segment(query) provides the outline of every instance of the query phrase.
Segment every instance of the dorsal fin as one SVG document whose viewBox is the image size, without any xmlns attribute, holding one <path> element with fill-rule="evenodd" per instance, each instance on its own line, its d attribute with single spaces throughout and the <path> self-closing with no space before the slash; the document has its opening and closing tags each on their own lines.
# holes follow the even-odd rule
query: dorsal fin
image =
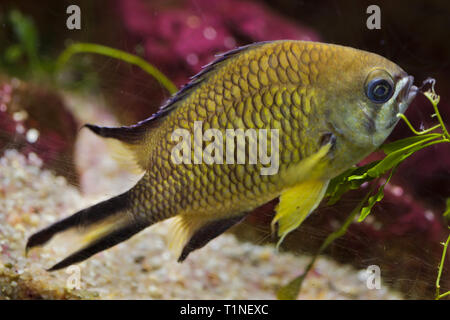
<svg viewBox="0 0 450 320">
<path fill-rule="evenodd" d="M 246 50 L 253 48 L 258 47 L 264 44 L 269 43 L 269 41 L 264 42 L 260 42 L 238 47 L 224 53 L 215 55 L 215 60 L 206 65 L 202 67 L 202 70 L 190 78 L 190 81 L 185 85 L 172 97 L 163 104 L 158 112 L 151 117 L 158 118 L 162 117 L 168 114 L 178 106 L 177 102 L 181 101 L 192 93 L 213 71 L 217 70 L 220 65 Z"/>
<path fill-rule="evenodd" d="M 141 121 L 134 125 L 117 127 L 102 127 L 90 124 L 84 125 L 98 135 L 103 137 L 116 139 L 123 143 L 134 153 L 134 157 L 141 168 L 146 169 L 147 161 L 145 152 L 146 148 L 141 147 L 145 142 L 145 136 L 148 131 L 158 126 L 162 119 L 169 114 L 179 106 L 178 102 L 182 101 L 192 93 L 204 81 L 208 78 L 208 76 L 226 61 L 248 49 L 260 46 L 268 42 L 260 42 L 237 48 L 216 56 L 216 59 L 203 67 L 201 71 L 192 77 L 189 82 L 185 85 L 174 95 L 165 102 L 157 112 L 146 119 Z"/>
<path fill-rule="evenodd" d="M 136 124 L 130 126 L 114 127 L 103 127 L 87 124 L 86 126 L 98 135 L 105 137 L 118 139 L 127 143 L 134 143 L 139 140 L 143 132 L 156 126 L 158 122 L 176 108 L 178 102 L 190 95 L 202 82 L 206 80 L 208 75 L 213 71 L 217 69 L 219 65 L 240 53 L 251 48 L 258 47 L 269 42 L 270 41 L 260 42 L 247 45 L 236 48 L 221 54 L 215 55 L 216 59 L 201 68 L 203 69 L 195 75 L 191 77 L 189 82 L 163 104 L 157 112 L 148 118 L 141 121 Z"/>
</svg>

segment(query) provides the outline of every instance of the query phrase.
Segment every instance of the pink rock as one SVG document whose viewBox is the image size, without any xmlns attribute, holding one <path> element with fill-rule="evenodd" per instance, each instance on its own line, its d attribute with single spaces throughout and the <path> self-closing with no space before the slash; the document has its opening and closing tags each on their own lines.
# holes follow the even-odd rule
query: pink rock
<svg viewBox="0 0 450 320">
<path fill-rule="evenodd" d="M 73 116 L 65 106 L 61 97 L 56 93 L 36 85 L 17 80 L 6 79 L 2 77 L 0 81 L 0 106 L 4 106 L 0 111 L 0 151 L 11 148 L 17 149 L 26 154 L 34 152 L 43 160 L 44 166 L 67 178 L 71 183 L 75 184 L 79 181 L 73 160 L 73 152 L 77 129 L 77 124 Z"/>
</svg>

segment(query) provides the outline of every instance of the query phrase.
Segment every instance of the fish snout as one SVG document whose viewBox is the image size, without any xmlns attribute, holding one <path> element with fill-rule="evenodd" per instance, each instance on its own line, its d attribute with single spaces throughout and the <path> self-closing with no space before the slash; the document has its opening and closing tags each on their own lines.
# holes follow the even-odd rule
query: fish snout
<svg viewBox="0 0 450 320">
<path fill-rule="evenodd" d="M 413 85 L 414 80 L 414 76 L 406 76 L 406 82 L 404 88 L 402 89 L 401 96 L 401 100 L 399 100 L 407 105 L 409 105 L 411 102 L 415 97 L 418 91 L 418 87 Z"/>
<path fill-rule="evenodd" d="M 419 90 L 419 88 L 413 84 L 414 80 L 413 76 L 406 75 L 400 80 L 402 84 L 402 86 L 401 90 L 396 99 L 398 108 L 397 112 L 402 113 L 404 113 L 410 104 L 417 94 Z"/>
</svg>

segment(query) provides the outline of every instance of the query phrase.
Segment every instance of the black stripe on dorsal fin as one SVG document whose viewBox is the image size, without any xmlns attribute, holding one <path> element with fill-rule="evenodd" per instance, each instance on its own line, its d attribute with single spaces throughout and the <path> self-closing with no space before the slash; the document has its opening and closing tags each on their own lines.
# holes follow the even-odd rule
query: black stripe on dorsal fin
<svg viewBox="0 0 450 320">
<path fill-rule="evenodd" d="M 130 126 L 112 127 L 104 127 L 91 124 L 85 124 L 84 126 L 101 137 L 114 139 L 110 144 L 111 149 L 114 150 L 115 159 L 135 172 L 140 174 L 142 170 L 147 170 L 148 156 L 145 146 L 148 142 L 146 134 L 153 128 L 157 126 L 159 122 L 155 119 L 151 118 Z"/>
<path fill-rule="evenodd" d="M 110 127 L 104 127 L 91 124 L 86 124 L 83 126 L 89 129 L 96 134 L 102 137 L 107 138 L 112 138 L 121 141 L 130 145 L 135 145 L 139 144 L 142 140 L 142 138 L 147 130 L 152 128 L 154 123 L 149 120 L 147 123 L 142 121 L 136 124 L 130 126 Z"/>
</svg>

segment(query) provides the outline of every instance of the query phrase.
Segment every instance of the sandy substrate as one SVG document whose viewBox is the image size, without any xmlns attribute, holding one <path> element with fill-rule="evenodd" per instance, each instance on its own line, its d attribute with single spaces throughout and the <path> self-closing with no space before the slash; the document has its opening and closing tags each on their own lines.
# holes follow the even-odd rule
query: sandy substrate
<svg viewBox="0 0 450 320">
<path fill-rule="evenodd" d="M 44 270 L 56 262 L 56 249 L 38 249 L 31 252 L 27 258 L 23 255 L 27 237 L 35 231 L 94 202 L 95 199 L 84 197 L 74 187 L 67 185 L 66 181 L 41 168 L 40 160 L 32 154 L 27 158 L 14 151 L 6 151 L 0 163 L 0 298 L 7 299 L 35 298 L 62 299 L 94 298 L 111 299 L 274 299 L 276 288 L 300 274 L 309 261 L 309 257 L 276 252 L 272 246 L 262 246 L 238 242 L 233 235 L 226 234 L 218 238 L 201 250 L 195 252 L 182 264 L 177 263 L 175 258 L 167 249 L 167 223 L 161 223 L 151 227 L 128 241 L 99 254 L 74 268 L 49 273 Z M 353 269 L 352 267 L 339 265 L 325 257 L 321 257 L 305 283 L 299 299 L 401 299 L 401 295 L 390 291 L 383 285 L 381 290 L 368 290 L 366 284 L 366 272 Z M 79 284 L 79 289 L 73 288 Z"/>
</svg>

